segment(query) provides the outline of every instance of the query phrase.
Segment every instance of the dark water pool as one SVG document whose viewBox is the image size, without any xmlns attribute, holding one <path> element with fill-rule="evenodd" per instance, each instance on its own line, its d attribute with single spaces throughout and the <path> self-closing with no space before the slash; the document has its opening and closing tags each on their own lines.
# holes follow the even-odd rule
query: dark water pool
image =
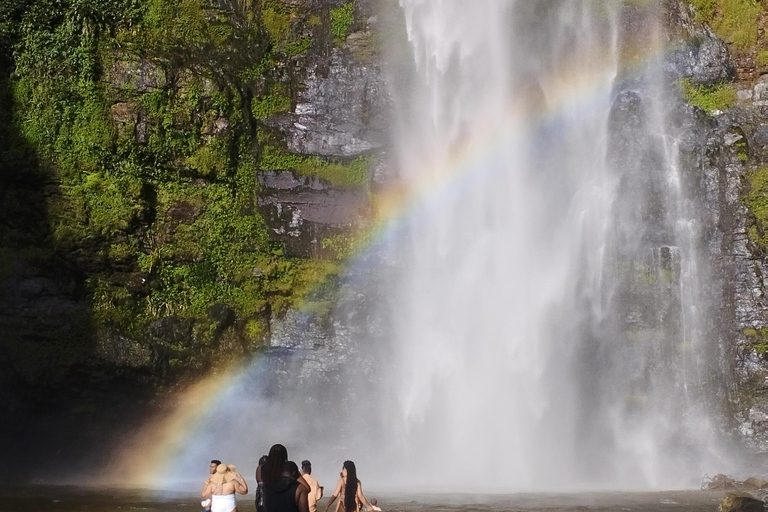
<svg viewBox="0 0 768 512">
<path fill-rule="evenodd" d="M 564 494 L 454 495 L 427 494 L 421 495 L 401 495 L 366 493 L 378 498 L 383 512 L 509 512 L 526 511 L 571 512 L 606 511 L 629 512 L 716 511 L 720 500 L 723 496 L 723 492 L 683 491 L 646 493 L 586 493 Z M 109 488 L 90 488 L 67 486 L 0 486 L 0 511 L 6 512 L 85 511 L 93 512 L 162 511 L 200 511 L 199 498 L 194 492 L 133 490 Z M 254 512 L 253 495 L 240 498 L 238 505 L 238 512 Z M 324 512 L 326 500 L 320 502 L 319 512 Z"/>
</svg>

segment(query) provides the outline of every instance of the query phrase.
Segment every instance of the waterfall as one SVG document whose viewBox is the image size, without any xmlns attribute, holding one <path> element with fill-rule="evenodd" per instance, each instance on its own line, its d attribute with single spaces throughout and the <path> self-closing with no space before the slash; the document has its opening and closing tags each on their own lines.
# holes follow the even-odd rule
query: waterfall
<svg viewBox="0 0 768 512">
<path fill-rule="evenodd" d="M 388 443 L 404 482 L 437 485 L 472 490 L 677 487 L 697 484 L 714 459 L 715 430 L 708 390 L 714 341 L 706 339 L 701 281 L 707 277 L 700 255 L 701 235 L 690 185 L 681 171 L 676 140 L 666 112 L 670 105 L 663 73 L 649 60 L 638 73 L 627 73 L 623 59 L 636 35 L 622 29 L 622 3 L 609 0 L 401 0 L 414 63 L 412 78 L 403 86 L 395 86 L 399 106 L 395 145 L 403 182 L 417 199 L 396 248 L 404 274 L 395 293 L 394 331 L 381 398 Z M 646 52 L 655 53 L 664 44 L 656 7 L 645 7 Z"/>
</svg>

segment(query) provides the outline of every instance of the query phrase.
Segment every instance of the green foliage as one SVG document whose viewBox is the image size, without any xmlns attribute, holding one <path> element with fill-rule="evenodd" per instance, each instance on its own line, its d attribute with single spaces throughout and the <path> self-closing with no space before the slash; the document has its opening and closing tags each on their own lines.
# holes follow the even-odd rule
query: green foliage
<svg viewBox="0 0 768 512">
<path fill-rule="evenodd" d="M 761 5 L 754 0 L 719 0 L 721 17 L 713 22 L 713 29 L 725 40 L 732 43 L 737 50 L 745 50 L 755 45 L 757 41 L 758 29 L 758 21 L 761 11 Z"/>
<path fill-rule="evenodd" d="M 292 101 L 290 97 L 286 92 L 283 87 L 277 85 L 272 88 L 271 93 L 253 99 L 251 105 L 251 110 L 255 119 L 264 119 L 281 112 L 289 112 L 292 106 Z"/>
<path fill-rule="evenodd" d="M 353 2 L 348 2 L 341 6 L 330 10 L 331 28 L 331 35 L 338 41 L 343 41 L 346 37 L 350 28 L 354 22 L 354 6 Z"/>
<path fill-rule="evenodd" d="M 337 259 L 341 260 L 345 260 L 355 256 L 370 246 L 373 240 L 374 232 L 370 230 L 362 230 L 358 232 L 346 234 L 338 234 L 322 240 L 322 247 L 333 251 Z"/>
<path fill-rule="evenodd" d="M 680 81 L 683 97 L 686 102 L 692 105 L 700 108 L 710 113 L 717 110 L 725 110 L 731 107 L 734 103 L 736 99 L 736 92 L 733 86 L 729 84 L 720 84 L 713 86 L 696 85 L 688 78 Z"/>
<path fill-rule="evenodd" d="M 285 40 L 288 36 L 290 32 L 290 27 L 292 16 L 290 12 L 282 12 L 273 7 L 270 7 L 263 9 L 262 14 L 265 26 L 270 36 L 272 43 L 276 45 Z"/>
<path fill-rule="evenodd" d="M 753 171 L 748 174 L 750 186 L 749 191 L 741 200 L 754 216 L 756 220 L 756 224 L 748 229 L 748 236 L 754 242 L 764 246 L 768 246 L 768 238 L 765 234 L 765 231 L 768 227 L 768 168 L 764 167 Z"/>
<path fill-rule="evenodd" d="M 310 37 L 304 36 L 289 42 L 286 45 L 285 50 L 287 54 L 293 56 L 302 54 L 308 51 L 311 45 L 311 41 Z"/>
<path fill-rule="evenodd" d="M 768 357 L 768 328 L 763 327 L 761 328 L 748 327 L 743 330 L 744 335 L 747 337 L 748 346 L 753 349 L 759 354 L 764 357 Z"/>
<path fill-rule="evenodd" d="M 259 167 L 265 170 L 295 170 L 301 174 L 309 176 L 314 176 L 326 180 L 336 186 L 361 186 L 367 183 L 368 172 L 372 159 L 367 156 L 360 156 L 347 163 L 329 160 L 314 156 L 310 157 L 288 153 L 276 146 L 267 143 L 262 149 L 262 156 Z"/>
<path fill-rule="evenodd" d="M 221 137 L 212 137 L 206 143 L 199 145 L 195 151 L 186 161 L 189 166 L 205 176 L 225 172 L 229 165 L 229 159 L 228 148 L 225 139 Z"/>
<path fill-rule="evenodd" d="M 714 30 L 720 38 L 732 44 L 737 51 L 747 51 L 757 43 L 758 33 L 758 21 L 763 8 L 757 0 L 689 0 L 696 10 L 696 17 L 697 21 L 708 23 Z"/>
<path fill-rule="evenodd" d="M 768 66 L 768 50 L 760 50 L 757 54 L 755 59 L 755 63 L 759 66 L 764 66 L 762 67 Z"/>
<path fill-rule="evenodd" d="M 696 10 L 696 20 L 700 22 L 709 22 L 714 19 L 717 9 L 718 0 L 690 0 L 690 2 Z"/>
<path fill-rule="evenodd" d="M 148 322 L 169 315 L 196 319 L 195 339 L 210 340 L 216 328 L 206 318 L 211 305 L 224 303 L 233 308 L 248 336 L 256 339 L 264 334 L 263 311 L 295 307 L 319 313 L 330 311 L 340 270 L 339 263 L 285 258 L 279 245 L 269 241 L 266 228 L 256 208 L 256 137 L 243 101 L 249 91 L 233 77 L 270 82 L 272 70 L 286 55 L 305 53 L 312 42 L 307 36 L 288 41 L 293 13 L 278 2 L 264 2 L 261 17 L 222 11 L 206 0 L 42 0 L 22 7 L 24 22 L 8 27 L 0 14 L 0 46 L 13 48 L 15 75 L 8 79 L 13 95 L 8 97 L 21 136 L 41 162 L 40 171 L 59 184 L 63 195 L 50 198 L 49 215 L 54 241 L 84 262 L 94 322 L 142 340 Z M 338 162 L 266 148 L 261 162 L 290 163 L 294 169 L 346 185 L 366 183 L 369 158 Z M 286 90 L 276 87 L 250 103 L 253 115 L 260 119 L 291 108 L 291 100 Z M 129 103 L 134 126 L 116 129 L 114 102 Z M 258 36 L 265 29 L 280 47 L 267 54 L 260 53 Z M 137 279 L 131 286 L 109 273 L 114 267 Z M 213 136 L 212 123 L 223 116 L 229 128 Z M 10 274 L 10 262 L 0 267 L 0 277 Z"/>
</svg>

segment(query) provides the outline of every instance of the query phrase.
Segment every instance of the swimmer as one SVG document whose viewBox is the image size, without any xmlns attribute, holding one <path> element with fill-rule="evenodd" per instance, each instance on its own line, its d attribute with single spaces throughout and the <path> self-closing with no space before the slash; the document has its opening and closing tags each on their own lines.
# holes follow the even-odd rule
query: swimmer
<svg viewBox="0 0 768 512">
<path fill-rule="evenodd" d="M 373 508 L 364 495 L 361 482 L 357 479 L 356 472 L 356 468 L 354 462 L 348 460 L 344 462 L 340 480 L 338 482 L 336 488 L 327 505 L 325 512 L 327 512 L 336 499 L 341 496 L 345 512 L 357 512 L 360 504 L 364 504 L 367 510 L 373 510 Z"/>
<path fill-rule="evenodd" d="M 248 493 L 248 487 L 246 481 L 236 470 L 235 466 L 228 466 L 224 464 L 220 464 L 217 468 L 215 474 L 210 478 L 208 483 L 201 494 L 203 499 L 210 499 L 211 512 L 237 512 L 235 492 L 243 495 Z"/>
</svg>

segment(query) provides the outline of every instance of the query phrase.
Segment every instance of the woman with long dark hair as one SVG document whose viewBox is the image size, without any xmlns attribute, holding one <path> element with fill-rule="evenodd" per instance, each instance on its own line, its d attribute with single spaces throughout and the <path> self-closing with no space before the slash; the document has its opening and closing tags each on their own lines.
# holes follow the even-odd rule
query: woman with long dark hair
<svg viewBox="0 0 768 512">
<path fill-rule="evenodd" d="M 287 449 L 281 444 L 276 444 L 271 447 L 265 464 L 258 467 L 256 477 L 257 481 L 262 481 L 266 487 L 271 484 L 281 477 L 283 469 L 283 466 L 288 459 Z"/>
<path fill-rule="evenodd" d="M 372 510 L 373 508 L 364 495 L 361 482 L 357 477 L 355 463 L 347 459 L 343 464 L 341 475 L 334 492 L 330 498 L 326 508 L 326 512 L 330 509 L 331 504 L 341 495 L 342 502 L 345 512 L 357 512 L 360 504 L 364 504 L 367 510 Z"/>
</svg>

